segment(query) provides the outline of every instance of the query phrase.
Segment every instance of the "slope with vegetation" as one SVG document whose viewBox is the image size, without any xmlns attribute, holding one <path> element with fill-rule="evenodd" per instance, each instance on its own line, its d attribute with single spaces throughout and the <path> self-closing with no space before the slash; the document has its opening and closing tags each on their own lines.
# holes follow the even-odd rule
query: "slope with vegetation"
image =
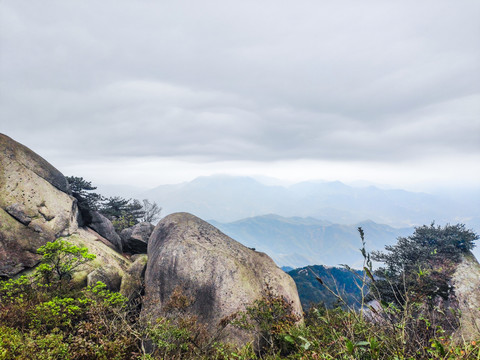
<svg viewBox="0 0 480 360">
<path fill-rule="evenodd" d="M 365 304 L 359 308 L 344 302 L 331 308 L 320 305 L 313 306 L 307 311 L 304 325 L 297 325 L 290 304 L 267 289 L 262 299 L 257 300 L 233 316 L 223 320 L 222 327 L 227 322 L 239 328 L 249 329 L 257 334 L 257 346 L 247 345 L 240 348 L 217 342 L 207 335 L 201 323 L 183 311 L 191 299 L 177 292 L 169 301 L 170 316 L 159 317 L 154 323 L 139 319 L 138 302 L 130 302 L 120 294 L 106 290 L 102 282 L 87 288 L 74 287 L 70 280 L 78 264 L 93 260 L 86 250 L 59 240 L 39 249 L 42 259 L 41 264 L 32 275 L 0 282 L 0 359 L 249 359 L 480 359 L 479 333 L 461 338 L 456 331 L 462 318 L 455 310 L 447 317 L 450 309 L 454 310 L 452 303 L 439 303 L 435 300 L 443 297 L 443 292 L 433 294 L 430 287 L 419 287 L 414 277 L 437 282 L 437 271 L 449 271 L 450 267 L 437 267 L 440 260 L 458 262 L 466 255 L 478 236 L 459 225 L 443 228 L 423 227 L 382 254 L 375 254 L 376 259 L 385 256 L 387 266 L 376 271 L 378 278 L 372 277 L 370 255 L 364 250 L 364 272 L 356 273 L 361 297 L 365 302 L 369 296 L 377 296 L 378 306 Z M 396 285 L 398 280 L 407 277 L 406 267 L 395 273 L 387 271 L 390 260 L 404 258 L 406 249 L 421 247 L 429 268 L 425 265 L 418 270 L 416 260 L 410 257 L 412 268 L 407 268 L 412 281 L 401 282 L 402 286 L 393 286 L 393 292 L 382 286 L 384 280 Z"/>
</svg>

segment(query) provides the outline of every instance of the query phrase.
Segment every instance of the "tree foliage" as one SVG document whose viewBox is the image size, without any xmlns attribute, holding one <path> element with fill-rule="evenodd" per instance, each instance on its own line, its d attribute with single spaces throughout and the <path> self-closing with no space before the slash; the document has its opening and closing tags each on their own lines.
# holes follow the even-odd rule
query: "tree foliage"
<svg viewBox="0 0 480 360">
<path fill-rule="evenodd" d="M 97 210 L 103 198 L 100 194 L 90 192 L 94 190 L 98 189 L 90 183 L 92 182 L 86 180 L 81 177 L 67 176 L 66 178 L 70 186 L 73 196 L 80 200 L 80 199 L 86 203 L 91 210 Z"/>
<path fill-rule="evenodd" d="M 73 195 L 77 200 L 78 207 L 81 214 L 82 218 L 86 225 L 90 224 L 92 220 L 91 216 L 90 211 L 96 211 L 100 209 L 101 204 L 104 199 L 102 195 L 91 191 L 95 190 L 97 188 L 92 185 L 90 181 L 83 179 L 83 177 L 67 176 L 66 178 L 68 182 Z"/>
<path fill-rule="evenodd" d="M 155 202 L 151 203 L 149 200 L 145 199 L 141 202 L 136 199 L 127 199 L 117 196 L 105 199 L 105 201 L 99 211 L 110 220 L 111 220 L 117 232 L 141 222 L 151 222 L 158 220 L 161 210 L 161 208 Z"/>
<path fill-rule="evenodd" d="M 149 200 L 145 199 L 143 201 L 143 207 L 144 213 L 143 217 L 141 221 L 144 222 L 148 222 L 153 223 L 157 221 L 160 217 L 160 215 L 162 208 L 158 206 L 155 202 L 151 203 Z"/>
<path fill-rule="evenodd" d="M 129 212 L 130 208 L 130 203 L 131 199 L 127 199 L 117 196 L 106 198 L 100 210 L 103 215 L 112 220 L 113 219 L 119 218 Z"/>
<path fill-rule="evenodd" d="M 155 203 L 145 199 L 142 201 L 135 199 L 128 199 L 118 196 L 114 196 L 106 198 L 99 194 L 91 191 L 97 189 L 91 182 L 86 180 L 82 177 L 68 176 L 66 177 L 73 195 L 78 200 L 78 206 L 85 224 L 87 225 L 92 222 L 91 211 L 97 211 L 108 218 L 113 224 L 117 232 L 141 222 L 153 222 L 159 219 L 162 208 Z"/>
<path fill-rule="evenodd" d="M 79 268 L 82 265 L 96 258 L 96 255 L 88 253 L 88 249 L 85 247 L 79 247 L 72 244 L 61 238 L 60 238 L 55 241 L 49 242 L 37 250 L 37 253 L 42 255 L 41 263 L 37 270 L 41 277 L 46 283 L 50 283 L 55 280 L 63 281 L 64 280 L 70 280 L 75 270 Z"/>
<path fill-rule="evenodd" d="M 119 232 L 124 229 L 132 226 L 138 223 L 144 216 L 145 212 L 142 205 L 139 200 L 125 199 L 118 196 L 114 196 L 106 199 L 99 211 L 112 222 L 117 232 Z"/>
<path fill-rule="evenodd" d="M 408 237 L 399 237 L 396 245 L 386 246 L 386 252 L 373 252 L 372 259 L 382 262 L 386 265 L 378 269 L 375 274 L 379 279 L 375 282 L 376 289 L 383 300 L 403 305 L 406 296 L 410 296 L 413 300 L 432 301 L 438 296 L 448 300 L 452 290 L 449 281 L 457 263 L 461 260 L 462 256 L 475 247 L 474 242 L 480 237 L 471 230 L 467 230 L 463 224 L 438 226 L 433 223 L 429 226 L 416 227 L 414 234 Z"/>
</svg>

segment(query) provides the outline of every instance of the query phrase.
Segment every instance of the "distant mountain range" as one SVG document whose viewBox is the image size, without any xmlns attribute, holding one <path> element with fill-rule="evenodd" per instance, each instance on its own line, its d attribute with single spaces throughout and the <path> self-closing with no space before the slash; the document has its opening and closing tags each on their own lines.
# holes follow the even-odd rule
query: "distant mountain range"
<svg viewBox="0 0 480 360">
<path fill-rule="evenodd" d="M 361 260 L 358 250 L 360 242 L 356 229 L 359 225 L 364 228 L 369 249 L 383 249 L 385 245 L 394 243 L 398 236 L 407 236 L 413 233 L 413 227 L 434 222 L 441 225 L 448 223 L 463 223 L 480 234 L 480 191 L 476 190 L 438 195 L 391 189 L 383 189 L 373 186 L 349 186 L 340 182 L 310 181 L 287 186 L 267 185 L 249 177 L 223 176 L 198 177 L 192 181 L 173 185 L 162 185 L 149 190 L 118 186 L 100 186 L 99 193 L 153 200 L 163 208 L 162 215 L 177 212 L 189 212 L 207 220 L 238 241 L 267 253 L 280 265 L 299 267 L 311 264 L 336 265 L 343 262 L 353 266 Z M 480 249 L 476 248 L 473 253 L 480 258 Z"/>
<path fill-rule="evenodd" d="M 273 258 L 279 266 L 287 266 L 295 268 L 313 264 L 322 264 L 330 266 L 337 266 L 342 263 L 354 267 L 360 267 L 363 259 L 360 252 L 361 242 L 357 227 L 363 227 L 367 243 L 367 250 L 382 250 L 386 245 L 395 243 L 398 236 L 407 236 L 413 233 L 413 228 L 402 228 L 398 229 L 385 225 L 377 224 L 372 221 L 366 221 L 352 225 L 346 225 L 334 224 L 327 221 L 310 218 L 303 218 L 297 217 L 287 218 L 276 215 L 266 215 L 244 219 L 229 223 L 222 223 L 212 220 L 208 221 L 226 234 L 247 246 L 266 253 Z"/>
<path fill-rule="evenodd" d="M 222 222 L 231 222 L 245 218 L 268 214 L 276 214 L 286 217 L 311 217 L 339 224 L 353 224 L 369 219 L 377 223 L 398 227 L 408 227 L 430 223 L 434 220 L 440 224 L 461 222 L 480 231 L 480 197 L 478 192 L 461 199 L 450 195 L 443 196 L 399 190 L 381 189 L 374 186 L 358 187 L 349 186 L 337 181 L 333 182 L 304 182 L 289 186 L 280 186 L 266 185 L 248 177 L 222 176 L 200 177 L 190 182 L 173 185 L 163 185 L 135 195 L 155 201 L 164 208 L 163 214 L 181 211 L 190 212 L 204 219 L 212 219 Z"/>
</svg>

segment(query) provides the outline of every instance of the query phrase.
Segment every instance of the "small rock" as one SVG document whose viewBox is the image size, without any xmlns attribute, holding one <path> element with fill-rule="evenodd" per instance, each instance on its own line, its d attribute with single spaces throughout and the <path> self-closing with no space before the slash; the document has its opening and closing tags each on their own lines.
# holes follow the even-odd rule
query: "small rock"
<svg viewBox="0 0 480 360">
<path fill-rule="evenodd" d="M 119 291 L 120 289 L 122 278 L 117 269 L 109 265 L 104 266 L 96 269 L 87 275 L 87 284 L 90 286 L 94 286 L 99 281 L 106 284 L 108 290 L 113 291 Z"/>
<path fill-rule="evenodd" d="M 143 295 L 144 291 L 144 279 L 148 256 L 144 254 L 140 255 L 137 255 L 135 260 L 132 265 L 128 268 L 123 277 L 122 280 L 120 291 L 121 294 L 126 297 L 130 300 L 136 299 Z"/>
<path fill-rule="evenodd" d="M 153 231 L 155 226 L 148 222 L 142 222 L 131 227 L 123 230 L 120 234 L 122 241 L 123 251 L 133 254 L 143 254 L 147 253 L 147 247 L 149 238 Z"/>
</svg>

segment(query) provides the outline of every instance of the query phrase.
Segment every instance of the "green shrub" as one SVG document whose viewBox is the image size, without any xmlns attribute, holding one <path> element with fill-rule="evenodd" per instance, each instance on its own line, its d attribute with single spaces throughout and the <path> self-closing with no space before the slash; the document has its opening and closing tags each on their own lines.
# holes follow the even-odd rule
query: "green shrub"
<svg viewBox="0 0 480 360">
<path fill-rule="evenodd" d="M 71 280 L 74 271 L 84 264 L 96 258 L 96 255 L 88 253 L 88 248 L 76 246 L 59 237 L 56 241 L 49 242 L 37 250 L 37 253 L 42 255 L 41 263 L 37 268 L 37 275 L 44 283 L 49 284 L 55 281 L 67 281 Z"/>
<path fill-rule="evenodd" d="M 55 296 L 52 300 L 41 303 L 33 307 L 30 315 L 31 319 L 30 326 L 36 328 L 45 333 L 47 333 L 54 329 L 61 329 L 63 330 L 72 329 L 79 323 L 80 319 L 85 318 L 87 309 L 91 301 L 84 297 L 78 297 L 74 298 L 68 297 L 60 298 Z"/>
<path fill-rule="evenodd" d="M 56 331 L 46 334 L 39 333 L 34 330 L 26 331 L 21 331 L 0 325 L 0 360 L 7 360 L 20 359 L 24 360 L 35 359 L 49 360 L 60 359 L 72 359 L 69 353 L 69 348 L 62 333 Z"/>
<path fill-rule="evenodd" d="M 375 273 L 378 278 L 373 289 L 376 297 L 381 297 L 383 301 L 392 302 L 401 305 L 407 300 L 407 296 L 412 300 L 432 305 L 439 296 L 447 301 L 452 294 L 452 289 L 449 283 L 457 263 L 461 260 L 463 254 L 468 253 L 475 246 L 474 242 L 480 237 L 472 231 L 465 229 L 463 224 L 441 226 L 435 226 L 433 222 L 430 226 L 423 226 L 415 228 L 414 234 L 408 237 L 400 237 L 395 245 L 386 247 L 386 252 L 373 252 L 372 259 L 385 263 L 384 267 L 379 268 Z"/>
<path fill-rule="evenodd" d="M 280 352 L 284 354 L 291 353 L 294 349 L 296 344 L 293 338 L 289 334 L 290 330 L 296 326 L 300 319 L 300 314 L 295 313 L 291 302 L 287 301 L 284 297 L 274 294 L 270 286 L 266 284 L 263 297 L 255 301 L 251 305 L 247 306 L 245 311 L 237 313 L 232 322 L 233 325 L 245 330 L 255 332 L 255 347 L 259 354 Z"/>
</svg>

